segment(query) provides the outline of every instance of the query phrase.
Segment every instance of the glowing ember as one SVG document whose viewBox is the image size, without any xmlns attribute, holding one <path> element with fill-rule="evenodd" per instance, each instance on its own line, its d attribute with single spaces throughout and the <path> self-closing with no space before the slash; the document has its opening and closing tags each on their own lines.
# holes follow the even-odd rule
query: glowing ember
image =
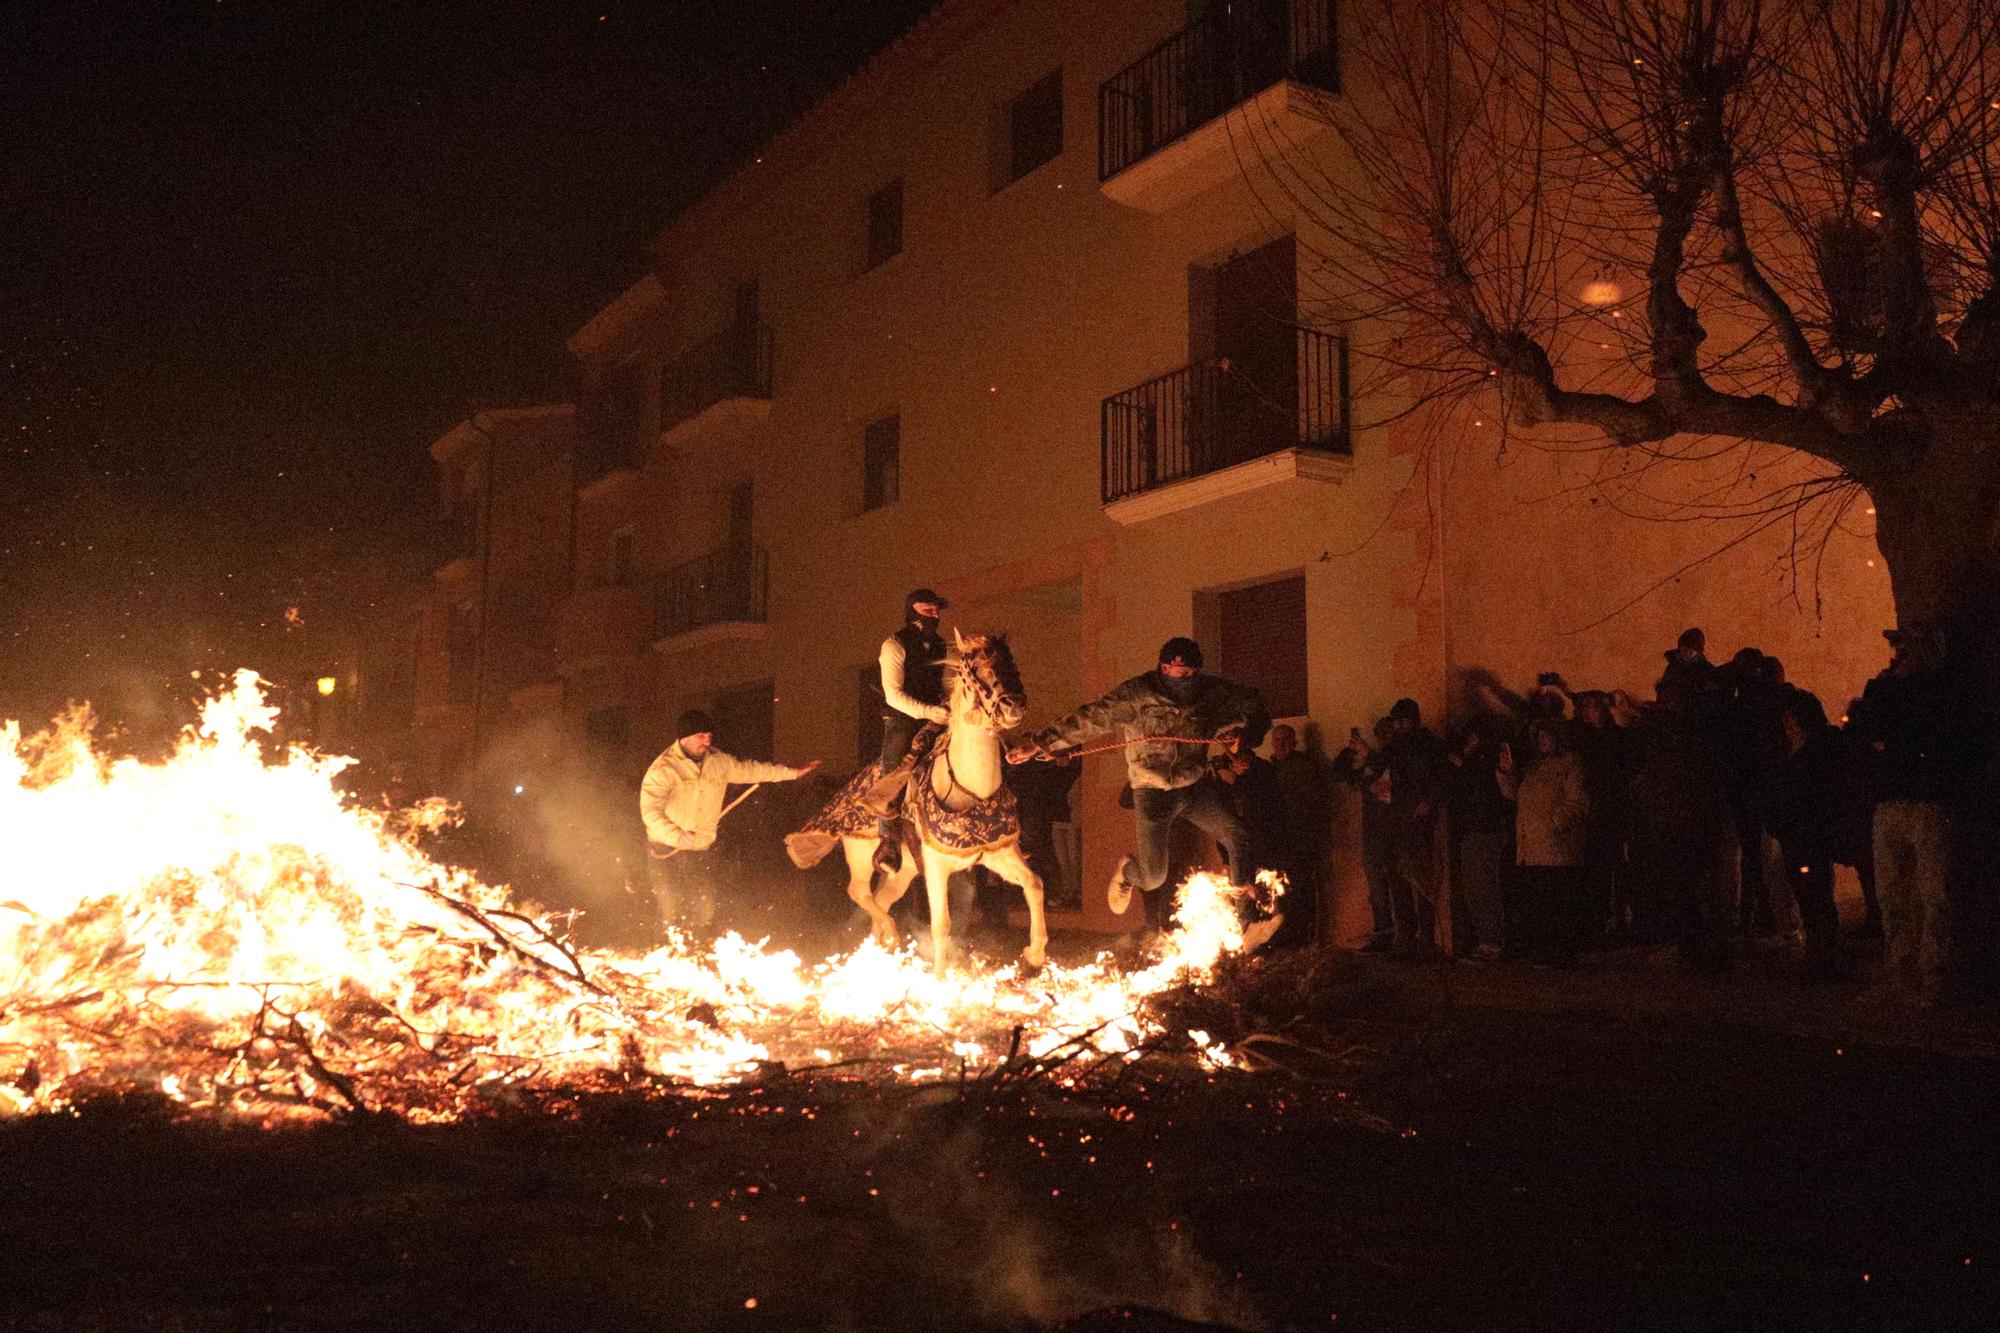
<svg viewBox="0 0 2000 1333">
<path fill-rule="evenodd" d="M 27 739 L 13 722 L 0 729 L 0 841 L 8 861 L 0 897 L 0 1079 L 0 1113 L 55 1110 L 97 1091 L 152 1088 L 191 1107 L 273 1119 L 366 1105 L 424 1120 L 456 1118 L 518 1089 L 606 1086 L 654 1074 L 704 1085 L 734 1080 L 774 1059 L 794 1066 L 874 1057 L 909 1078 L 936 1077 L 1003 1059 L 1019 1025 L 1023 1053 L 1038 1056 L 1079 1037 L 1113 1057 L 1160 1033 L 1139 1002 L 1169 985 L 1208 977 L 1221 957 L 1243 946 L 1238 893 L 1216 877 L 1198 874 L 1180 889 L 1175 925 L 1149 967 L 1122 973 L 1108 956 L 1023 979 L 1012 969 L 937 977 L 912 952 L 889 953 L 871 943 L 818 964 L 729 934 L 704 955 L 680 941 L 641 955 L 571 947 L 561 918 L 509 901 L 505 891 L 430 860 L 415 839 L 450 816 L 440 802 L 392 813 L 348 806 L 332 781 L 351 761 L 292 748 L 271 764 L 259 743 L 277 719 L 253 672 L 240 672 L 160 764 L 99 755 L 81 715 Z M 1191 1040 L 1211 1064 L 1230 1059 L 1204 1032 Z"/>
</svg>

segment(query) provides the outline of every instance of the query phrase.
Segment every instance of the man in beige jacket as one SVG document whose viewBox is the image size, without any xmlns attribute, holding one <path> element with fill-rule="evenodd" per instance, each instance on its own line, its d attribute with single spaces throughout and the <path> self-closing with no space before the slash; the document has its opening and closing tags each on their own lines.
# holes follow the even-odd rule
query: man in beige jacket
<svg viewBox="0 0 2000 1333">
<path fill-rule="evenodd" d="M 716 910 L 712 849 L 728 785 L 795 780 L 817 769 L 819 761 L 795 768 L 732 756 L 714 747 L 712 719 L 698 708 L 682 712 L 677 725 L 678 739 L 655 759 L 641 782 L 640 811 L 648 836 L 650 876 L 661 927 L 678 925 L 702 934 L 712 925 Z"/>
</svg>

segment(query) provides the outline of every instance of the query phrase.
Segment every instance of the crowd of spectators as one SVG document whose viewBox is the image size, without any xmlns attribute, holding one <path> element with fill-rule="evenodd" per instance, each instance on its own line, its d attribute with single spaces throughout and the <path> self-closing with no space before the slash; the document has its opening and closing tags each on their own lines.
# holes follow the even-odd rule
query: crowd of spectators
<svg viewBox="0 0 2000 1333">
<path fill-rule="evenodd" d="M 1260 862 L 1292 876 L 1287 933 L 1295 942 L 1316 938 L 1335 788 L 1343 783 L 1360 793 L 1360 856 L 1373 920 L 1365 951 L 1434 952 L 1447 932 L 1453 956 L 1570 963 L 1584 950 L 1617 944 L 1674 944 L 1685 967 L 1720 972 L 1741 940 L 1801 941 L 1808 981 L 1847 977 L 1851 967 L 1834 900 L 1836 866 L 1853 867 L 1866 909 L 1854 934 L 1882 937 L 1891 979 L 1920 1000 L 1934 1000 L 1967 954 L 1978 913 L 1951 871 L 1966 859 L 1967 834 L 1991 818 L 1979 697 L 1951 667 L 1938 631 L 1889 631 L 1894 660 L 1833 723 L 1818 697 L 1787 682 L 1782 663 L 1752 647 L 1713 664 L 1702 631 L 1690 628 L 1667 652 L 1651 703 L 1638 704 L 1623 692 L 1574 688 L 1550 671 L 1523 698 L 1484 686 L 1477 714 L 1443 738 L 1427 727 L 1416 701 L 1401 699 L 1366 734 L 1357 727 L 1331 762 L 1304 754 L 1291 727 L 1273 728 L 1269 757 L 1239 756 L 1226 773 Z"/>
</svg>

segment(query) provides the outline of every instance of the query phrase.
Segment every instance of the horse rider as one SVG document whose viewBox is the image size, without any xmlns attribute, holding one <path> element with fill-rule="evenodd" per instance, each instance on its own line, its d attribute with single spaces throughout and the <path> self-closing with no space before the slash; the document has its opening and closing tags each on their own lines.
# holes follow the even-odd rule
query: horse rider
<svg viewBox="0 0 2000 1333">
<path fill-rule="evenodd" d="M 894 773 L 909 752 L 917 735 L 926 724 L 944 725 L 948 720 L 945 643 L 939 632 L 942 614 L 950 604 L 930 587 L 918 587 L 905 598 L 904 625 L 884 640 L 879 651 L 880 686 L 884 704 L 880 770 L 884 778 Z M 894 834 L 899 813 L 898 804 L 892 801 L 881 817 L 875 861 L 878 867 L 894 861 L 897 844 Z"/>
<path fill-rule="evenodd" d="M 716 908 L 712 850 L 727 785 L 787 781 L 804 777 L 820 765 L 817 759 L 799 768 L 739 758 L 714 747 L 714 721 L 700 709 L 688 709 L 677 719 L 677 740 L 655 759 L 643 778 L 639 804 L 649 843 L 649 872 L 661 927 L 682 923 L 703 932 L 713 924 Z"/>
<path fill-rule="evenodd" d="M 1164 883 L 1169 872 L 1169 837 L 1175 821 L 1186 820 L 1227 848 L 1232 882 L 1250 884 L 1255 870 L 1247 853 L 1249 839 L 1227 791 L 1212 772 L 1205 742 L 1219 739 L 1232 751 L 1255 749 L 1271 725 L 1261 694 L 1252 688 L 1202 671 L 1203 654 L 1194 639 L 1176 636 L 1162 645 L 1155 669 L 1129 679 L 1057 721 L 1008 752 L 1009 763 L 1052 757 L 1103 733 L 1122 729 L 1136 831 L 1136 854 L 1123 857 L 1108 888 L 1108 904 L 1114 913 L 1125 912 L 1135 888 L 1150 894 Z"/>
</svg>

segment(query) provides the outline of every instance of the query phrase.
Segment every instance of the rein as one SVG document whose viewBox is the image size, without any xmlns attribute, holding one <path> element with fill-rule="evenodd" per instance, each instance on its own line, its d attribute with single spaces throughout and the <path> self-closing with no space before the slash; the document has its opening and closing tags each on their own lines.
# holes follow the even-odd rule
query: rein
<svg viewBox="0 0 2000 1333">
<path fill-rule="evenodd" d="M 949 786 L 939 799 L 948 805 L 954 793 L 962 792 L 976 802 L 979 798 L 973 797 L 971 792 L 958 782 L 951 762 L 948 743 L 940 746 L 938 762 L 942 763 Z M 941 739 L 948 738 L 948 731 Z"/>
<path fill-rule="evenodd" d="M 1047 759 L 1065 759 L 1078 758 L 1142 744 L 1161 743 L 1172 743 L 1204 746 L 1219 743 L 1220 738 L 1200 738 L 1160 735 L 1154 735 L 1109 742 L 1047 754 L 1043 757 Z"/>
</svg>

